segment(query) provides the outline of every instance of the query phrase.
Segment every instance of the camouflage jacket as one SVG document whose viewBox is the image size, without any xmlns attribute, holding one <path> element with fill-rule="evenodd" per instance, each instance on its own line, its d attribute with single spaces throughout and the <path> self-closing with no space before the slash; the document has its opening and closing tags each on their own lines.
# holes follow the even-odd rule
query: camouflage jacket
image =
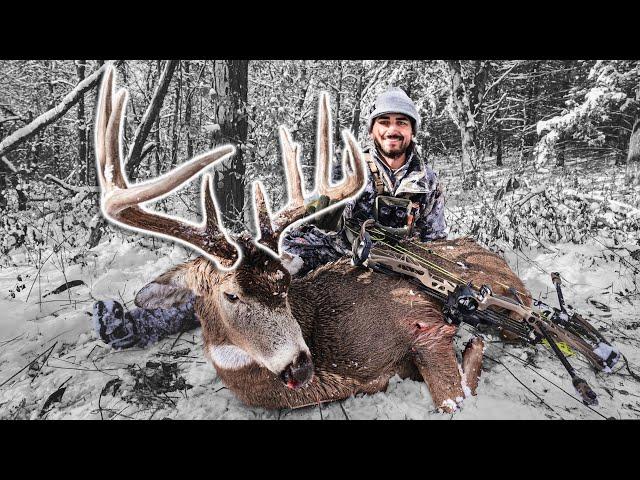
<svg viewBox="0 0 640 480">
<path fill-rule="evenodd" d="M 390 196 L 407 198 L 420 205 L 414 221 L 413 237 L 418 237 L 422 242 L 446 237 L 446 224 L 444 214 L 445 195 L 442 187 L 438 180 L 436 173 L 424 163 L 417 153 L 412 142 L 409 148 L 408 159 L 403 166 L 394 172 L 387 165 L 379 156 L 375 148 L 370 149 L 369 153 L 375 161 L 385 188 L 385 194 Z M 363 192 L 358 198 L 346 203 L 343 213 L 343 219 L 358 218 L 374 218 L 376 191 L 372 173 L 368 167 L 369 175 L 367 183 Z"/>
</svg>

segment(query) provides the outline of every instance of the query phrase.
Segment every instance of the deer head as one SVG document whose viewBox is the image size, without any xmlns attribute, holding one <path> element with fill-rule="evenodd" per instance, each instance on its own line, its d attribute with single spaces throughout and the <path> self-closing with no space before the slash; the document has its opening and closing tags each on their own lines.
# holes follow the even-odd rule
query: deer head
<svg viewBox="0 0 640 480">
<path fill-rule="evenodd" d="M 199 258 L 171 269 L 140 290 L 135 299 L 136 305 L 146 308 L 166 308 L 183 303 L 196 295 L 196 309 L 202 323 L 206 354 L 217 368 L 236 369 L 254 362 L 280 376 L 289 387 L 297 388 L 307 383 L 313 375 L 313 364 L 299 326 L 291 313 L 287 297 L 291 276 L 279 258 L 282 233 L 291 226 L 308 218 L 301 180 L 299 145 L 294 144 L 286 128 L 280 126 L 280 137 L 285 166 L 289 201 L 281 210 L 272 215 L 261 181 L 254 182 L 254 212 L 260 236 L 255 240 L 247 230 L 233 239 L 219 223 L 219 210 L 213 191 L 210 175 L 204 174 L 201 191 L 201 211 L 204 219 L 199 224 L 148 210 L 141 204 L 165 197 L 213 164 L 229 157 L 236 150 L 231 145 L 221 146 L 192 159 L 157 179 L 130 186 L 125 178 L 120 152 L 121 125 L 127 93 L 124 89 L 113 95 L 114 72 L 111 67 L 106 71 L 101 91 L 96 124 L 96 151 L 99 179 L 102 191 L 101 206 L 104 216 L 111 221 L 126 228 L 179 241 L 202 254 Z M 350 131 L 342 131 L 346 146 L 343 153 L 344 181 L 334 186 L 330 179 L 330 160 L 331 154 L 328 94 L 322 92 L 319 106 L 316 187 L 306 198 L 327 195 L 333 202 L 330 209 L 361 193 L 366 181 L 366 170 L 358 144 Z"/>
</svg>

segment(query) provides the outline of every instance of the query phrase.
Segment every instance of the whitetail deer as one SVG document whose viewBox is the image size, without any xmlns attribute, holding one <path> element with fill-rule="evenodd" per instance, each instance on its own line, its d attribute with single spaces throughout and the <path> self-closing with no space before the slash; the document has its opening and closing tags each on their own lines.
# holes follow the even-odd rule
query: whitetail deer
<svg viewBox="0 0 640 480">
<path fill-rule="evenodd" d="M 140 203 L 165 196 L 210 165 L 233 153 L 233 147 L 220 147 L 190 161 L 154 181 L 128 187 L 119 155 L 121 119 L 127 91 L 121 90 L 112 101 L 113 71 L 108 69 L 102 87 L 97 124 L 96 143 L 103 214 L 121 225 L 179 240 L 205 255 L 167 271 L 138 292 L 135 304 L 147 308 L 176 306 L 195 295 L 195 309 L 203 327 L 204 351 L 225 384 L 247 405 L 269 408 L 293 408 L 346 398 L 359 392 L 372 393 L 384 390 L 393 375 L 427 381 L 435 406 L 451 412 L 468 393 L 475 393 L 482 359 L 482 340 L 476 339 L 467 345 L 460 370 L 452 344 L 456 327 L 444 322 L 440 306 L 426 296 L 414 293 L 410 282 L 352 266 L 348 259 L 330 263 L 301 278 L 292 278 L 279 257 L 279 240 L 285 228 L 306 217 L 299 161 L 300 151 L 283 126 L 279 131 L 288 184 L 289 204 L 272 216 L 260 182 L 254 183 L 254 200 L 260 233 L 259 241 L 245 231 L 232 241 L 218 222 L 218 210 L 208 174 L 204 176 L 202 191 L 203 222 L 198 225 L 142 209 Z M 343 156 L 345 179 L 338 185 L 330 185 L 330 126 L 328 96 L 322 93 L 319 106 L 316 192 L 339 202 L 359 194 L 365 183 L 366 168 L 356 139 L 347 131 L 342 132 L 346 145 Z M 505 262 L 478 246 L 464 250 L 465 261 L 478 254 L 505 273 L 511 272 Z"/>
</svg>

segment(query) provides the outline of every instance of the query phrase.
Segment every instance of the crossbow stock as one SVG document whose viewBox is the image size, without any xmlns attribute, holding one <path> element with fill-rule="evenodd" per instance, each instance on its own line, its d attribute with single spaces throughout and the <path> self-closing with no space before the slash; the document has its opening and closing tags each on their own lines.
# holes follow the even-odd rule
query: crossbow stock
<svg viewBox="0 0 640 480">
<path fill-rule="evenodd" d="M 610 372 L 620 358 L 620 353 L 599 331 L 570 306 L 565 304 L 562 292 L 560 275 L 554 272 L 551 276 L 559 299 L 559 309 L 532 297 L 531 307 L 524 304 L 521 297 L 529 295 L 509 287 L 509 292 L 513 298 L 495 294 L 489 284 L 477 287 L 429 259 L 437 256 L 440 260 L 451 261 L 424 245 L 396 236 L 371 219 L 360 224 L 351 220 L 345 226 L 355 238 L 352 245 L 353 263 L 388 274 L 396 274 L 408 277 L 423 292 L 442 304 L 445 320 L 452 324 L 466 323 L 477 329 L 490 326 L 509 333 L 529 344 L 535 344 L 545 340 L 571 376 L 573 385 L 586 405 L 598 404 L 596 396 L 585 380 L 578 376 L 561 349 L 562 344 L 581 353 L 596 370 Z M 423 254 L 416 254 L 414 249 L 407 248 L 408 244 L 420 248 Z M 460 262 L 453 262 L 462 267 Z"/>
</svg>

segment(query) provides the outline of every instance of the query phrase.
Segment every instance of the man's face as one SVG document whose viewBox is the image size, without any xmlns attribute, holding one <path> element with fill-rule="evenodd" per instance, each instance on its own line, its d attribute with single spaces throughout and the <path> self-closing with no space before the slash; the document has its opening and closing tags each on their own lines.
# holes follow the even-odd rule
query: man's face
<svg viewBox="0 0 640 480">
<path fill-rule="evenodd" d="M 392 114 L 383 114 L 375 119 L 370 134 L 373 139 L 376 146 L 386 157 L 394 159 L 399 157 L 404 154 L 412 139 L 412 129 L 411 120 L 406 115 L 390 113 Z"/>
</svg>

